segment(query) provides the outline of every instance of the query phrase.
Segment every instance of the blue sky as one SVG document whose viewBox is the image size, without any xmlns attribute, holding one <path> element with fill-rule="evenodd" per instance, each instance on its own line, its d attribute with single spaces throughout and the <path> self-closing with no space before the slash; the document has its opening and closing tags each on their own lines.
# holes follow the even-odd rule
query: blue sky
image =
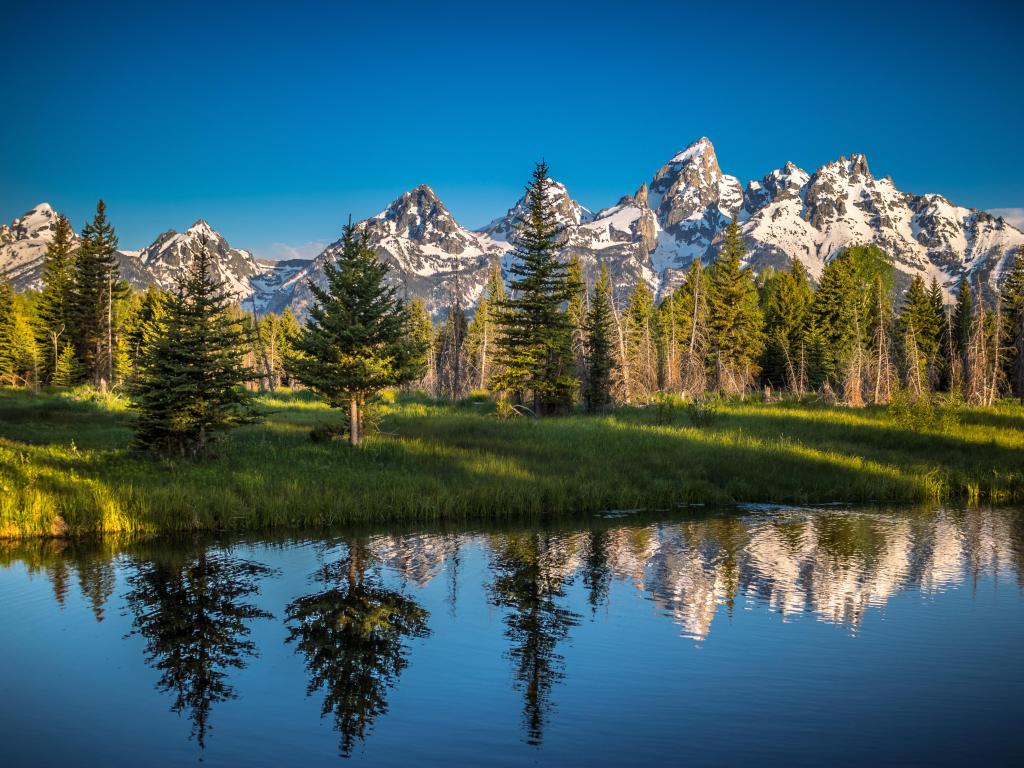
<svg viewBox="0 0 1024 768">
<path fill-rule="evenodd" d="M 907 192 L 942 192 L 957 203 L 988 209 L 1024 209 L 1024 157 L 1019 146 L 1024 114 L 1020 42 L 1024 9 L 1012 2 L 917 3 L 529 3 L 227 3 L 111 3 L 21 3 L 4 11 L 5 43 L 0 49 L 0 221 L 8 221 L 43 199 L 68 214 L 78 229 L 102 195 L 125 247 L 142 247 L 167 228 L 182 229 L 203 216 L 235 245 L 276 257 L 337 237 L 344 218 L 370 215 L 419 182 L 431 184 L 461 223 L 475 227 L 502 213 L 517 199 L 535 161 L 543 156 L 576 199 L 596 210 L 633 191 L 674 153 L 702 134 L 712 138 L 724 170 L 747 182 L 790 160 L 810 171 L 842 154 L 863 151 L 876 175 L 889 175 Z"/>
</svg>

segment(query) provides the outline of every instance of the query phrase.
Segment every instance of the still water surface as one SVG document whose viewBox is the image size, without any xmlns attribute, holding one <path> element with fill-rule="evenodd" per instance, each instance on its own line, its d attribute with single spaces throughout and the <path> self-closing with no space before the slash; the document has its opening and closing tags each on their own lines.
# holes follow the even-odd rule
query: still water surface
<svg viewBox="0 0 1024 768">
<path fill-rule="evenodd" d="M 1016 764 L 1024 750 L 1024 510 L 748 509 L 675 515 L 609 515 L 568 522 L 511 524 L 482 529 L 355 530 L 308 538 L 163 540 L 126 544 L 0 543 L 0 761 L 4 766 L 269 765 L 445 765 Z"/>
</svg>

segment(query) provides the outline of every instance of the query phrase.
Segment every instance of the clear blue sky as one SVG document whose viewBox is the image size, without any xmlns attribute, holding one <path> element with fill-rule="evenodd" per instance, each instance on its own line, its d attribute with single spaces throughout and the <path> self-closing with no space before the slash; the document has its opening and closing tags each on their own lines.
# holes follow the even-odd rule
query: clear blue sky
<svg viewBox="0 0 1024 768">
<path fill-rule="evenodd" d="M 461 223 L 475 227 L 504 212 L 517 198 L 535 160 L 543 156 L 580 202 L 596 210 L 631 192 L 670 156 L 701 134 L 712 138 L 724 170 L 745 182 L 791 160 L 809 170 L 842 154 L 863 151 L 876 175 L 889 175 L 906 191 L 943 193 L 958 203 L 987 209 L 1024 207 L 1022 4 L 1018 2 L 932 3 L 793 3 L 510 3 L 174 2 L 162 7 L 113 1 L 104 3 L 17 3 L 4 8 L 4 43 L 0 50 L 0 221 L 8 221 L 39 201 L 48 200 L 80 226 L 100 196 L 105 198 L 124 247 L 142 247 L 167 228 L 182 229 L 204 216 L 234 244 L 266 255 L 337 237 L 343 219 L 374 214 L 404 190 L 423 182 L 431 184 Z"/>
</svg>

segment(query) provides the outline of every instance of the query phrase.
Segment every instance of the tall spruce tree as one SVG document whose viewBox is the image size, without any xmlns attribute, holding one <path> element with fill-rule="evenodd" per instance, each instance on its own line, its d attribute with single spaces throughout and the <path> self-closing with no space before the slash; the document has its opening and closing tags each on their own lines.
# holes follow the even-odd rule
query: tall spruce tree
<svg viewBox="0 0 1024 768">
<path fill-rule="evenodd" d="M 814 295 L 808 277 L 806 269 L 799 260 L 793 259 L 789 271 L 776 273 L 766 281 L 763 297 L 766 343 L 762 366 L 762 377 L 769 384 L 799 392 L 806 386 L 805 355 L 804 345 L 810 310 Z"/>
<path fill-rule="evenodd" d="M 935 316 L 934 297 L 925 287 L 922 277 L 914 276 L 905 296 L 898 323 L 900 339 L 903 351 L 908 386 L 911 390 L 928 388 L 935 383 L 935 368 L 940 345 L 941 320 Z"/>
<path fill-rule="evenodd" d="M 727 228 L 717 260 L 710 271 L 708 303 L 709 311 L 709 363 L 715 374 L 716 384 L 720 391 L 741 392 L 750 386 L 758 371 L 757 362 L 763 347 L 763 323 L 756 286 L 751 271 L 741 266 L 747 250 L 738 222 L 734 220 Z"/>
<path fill-rule="evenodd" d="M 614 366 L 613 344 L 614 324 L 612 305 L 612 289 L 606 266 L 602 263 L 598 280 L 595 285 L 586 320 L 587 373 L 584 397 L 586 407 L 589 412 L 600 412 L 607 408 L 611 401 L 611 373 Z"/>
<path fill-rule="evenodd" d="M 1024 247 L 1020 247 L 1016 251 L 1012 265 L 1008 273 L 1004 276 L 1001 292 L 1002 308 L 1002 342 L 1006 347 L 1005 364 L 1005 374 L 1013 393 L 1024 405 Z"/>
<path fill-rule="evenodd" d="M 626 330 L 626 363 L 629 368 L 630 394 L 634 399 L 646 401 L 658 390 L 658 359 L 655 320 L 654 297 L 646 283 L 640 280 L 631 294 L 625 316 Z"/>
<path fill-rule="evenodd" d="M 194 457 L 203 453 L 221 432 L 256 418 L 251 397 L 242 384 L 251 377 L 243 365 L 246 342 L 243 320 L 235 313 L 224 282 L 216 278 L 213 270 L 214 258 L 206 241 L 202 240 L 179 281 L 177 292 L 166 302 L 165 315 L 156 327 L 154 339 L 141 353 L 136 373 L 130 384 L 131 397 L 138 413 L 135 423 L 136 444 L 145 449 Z"/>
<path fill-rule="evenodd" d="M 98 386 L 111 385 L 114 373 L 114 300 L 123 294 L 124 286 L 119 282 L 118 265 L 115 256 L 118 241 L 113 227 L 107 219 L 105 203 L 100 199 L 93 220 L 83 228 L 79 250 L 75 261 L 72 308 L 75 328 L 75 344 L 86 375 Z"/>
<path fill-rule="evenodd" d="M 37 343 L 40 350 L 47 352 L 43 356 L 43 370 L 47 379 L 51 378 L 58 364 L 62 346 L 66 345 L 72 334 L 73 320 L 73 280 L 75 272 L 74 257 L 74 236 L 69 220 L 62 215 L 58 215 L 55 224 L 53 238 L 44 257 L 42 277 L 43 286 L 36 304 L 37 329 Z"/>
<path fill-rule="evenodd" d="M 0 383 L 14 384 L 18 357 L 16 349 L 17 329 L 17 314 L 14 290 L 5 272 L 0 277 Z"/>
<path fill-rule="evenodd" d="M 349 407 L 350 444 L 358 445 L 361 438 L 361 412 L 367 397 L 385 387 L 398 385 L 419 378 L 423 370 L 423 349 L 419 340 L 410 332 L 412 327 L 406 305 L 397 295 L 397 289 L 387 283 L 389 267 L 377 259 L 373 251 L 349 221 L 344 230 L 341 249 L 336 262 L 324 266 L 326 288 L 310 283 L 316 302 L 310 310 L 309 322 L 295 343 L 295 351 L 289 362 L 289 370 L 297 379 L 320 395 L 333 408 Z"/>
<path fill-rule="evenodd" d="M 564 411 L 571 406 L 576 383 L 574 378 L 573 331 L 565 306 L 572 294 L 566 265 L 558 260 L 558 251 L 563 243 L 563 234 L 548 194 L 550 183 L 547 164 L 539 162 L 526 192 L 526 211 L 513 236 L 514 253 L 511 268 L 510 297 L 500 303 L 497 317 L 501 335 L 496 360 L 502 369 L 491 379 L 495 391 L 511 393 L 520 400 L 530 397 L 535 415 Z"/>
</svg>

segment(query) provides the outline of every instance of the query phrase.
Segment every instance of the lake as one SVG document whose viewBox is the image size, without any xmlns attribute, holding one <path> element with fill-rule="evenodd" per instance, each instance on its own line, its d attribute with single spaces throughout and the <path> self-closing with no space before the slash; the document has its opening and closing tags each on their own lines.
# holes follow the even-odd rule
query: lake
<svg viewBox="0 0 1024 768">
<path fill-rule="evenodd" d="M 1024 750 L 1024 511 L 1014 509 L 908 510 L 746 507 L 726 510 L 684 509 L 674 513 L 614 512 L 582 519 L 424 528 L 350 529 L 301 536 L 165 539 L 130 542 L 0 542 L 0 738 L 3 766 L 267 765 L 608 765 L 903 765 L 1012 764 Z"/>
</svg>

